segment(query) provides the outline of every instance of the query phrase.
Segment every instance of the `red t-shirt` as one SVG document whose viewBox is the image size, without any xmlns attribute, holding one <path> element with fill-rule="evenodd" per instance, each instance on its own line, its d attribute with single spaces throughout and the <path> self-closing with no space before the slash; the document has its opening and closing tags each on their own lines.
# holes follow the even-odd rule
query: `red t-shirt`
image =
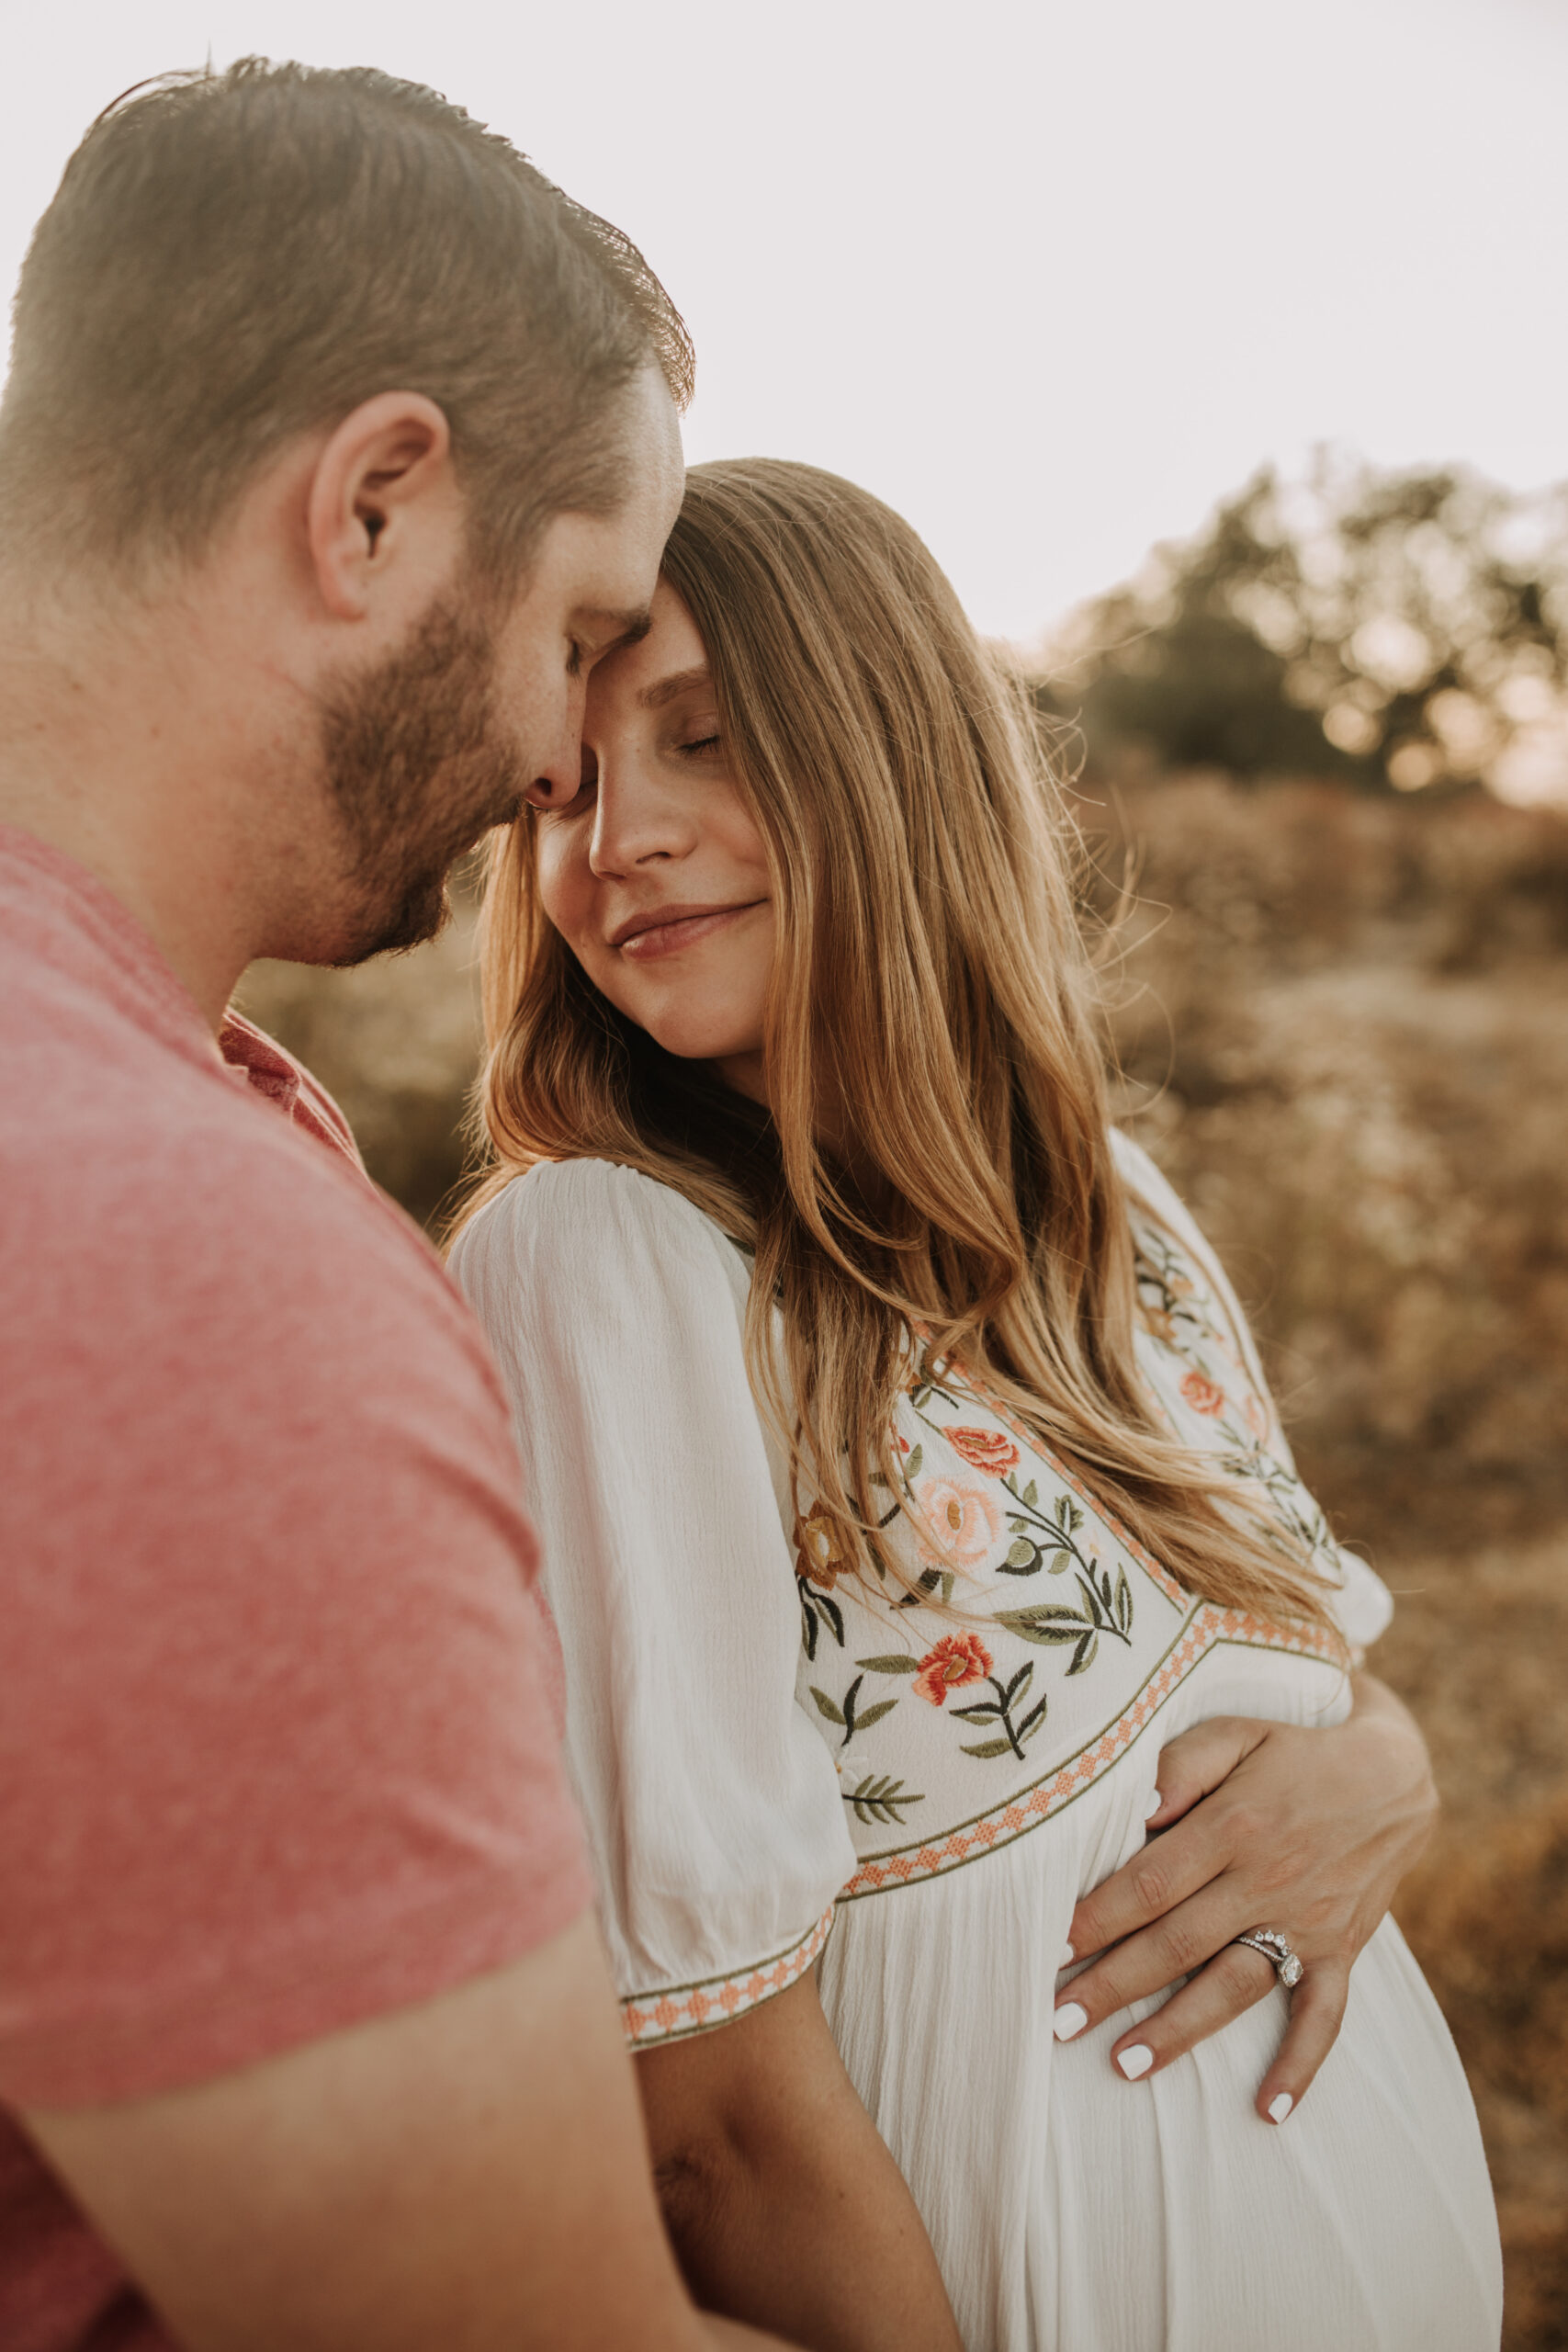
<svg viewBox="0 0 1568 2352">
<path fill-rule="evenodd" d="M 219 1047 L 147 936 L 91 876 L 29 836 L 0 828 L 0 2346 L 12 2352 L 164 2345 L 164 2334 L 17 2128 L 18 2109 L 111 2102 L 213 2076 L 498 1967 L 565 1928 L 591 1898 L 579 1833 L 561 1775 L 548 1645 L 504 1404 L 478 1327 L 414 1227 L 367 1183 L 336 1106 L 276 1046 L 237 1022 Z"/>
</svg>

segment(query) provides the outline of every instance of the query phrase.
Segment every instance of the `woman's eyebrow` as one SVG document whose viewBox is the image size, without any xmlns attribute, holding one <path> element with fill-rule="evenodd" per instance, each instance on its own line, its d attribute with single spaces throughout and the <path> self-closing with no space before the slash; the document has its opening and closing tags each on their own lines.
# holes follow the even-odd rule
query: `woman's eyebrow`
<svg viewBox="0 0 1568 2352">
<path fill-rule="evenodd" d="M 710 684 L 710 673 L 705 664 L 670 675 L 641 691 L 637 698 L 639 705 L 647 709 L 655 709 L 662 707 L 691 688 Z"/>
</svg>

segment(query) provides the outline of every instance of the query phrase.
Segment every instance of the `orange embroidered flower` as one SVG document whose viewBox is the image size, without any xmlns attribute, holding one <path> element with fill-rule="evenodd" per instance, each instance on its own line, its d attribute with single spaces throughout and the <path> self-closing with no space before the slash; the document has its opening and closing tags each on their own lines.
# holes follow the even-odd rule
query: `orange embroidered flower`
<svg viewBox="0 0 1568 2352">
<path fill-rule="evenodd" d="M 830 1589 L 849 1564 L 842 1544 L 840 1529 L 818 1506 L 804 1520 L 797 1519 L 795 1532 L 796 1551 L 796 1573 L 819 1587 Z"/>
<path fill-rule="evenodd" d="M 944 1567 L 973 1568 L 981 1566 L 1002 1534 L 1002 1513 L 987 1494 L 954 1480 L 939 1476 L 921 1481 L 915 1493 L 935 1539 L 930 1550 L 932 1562 Z"/>
<path fill-rule="evenodd" d="M 976 1469 L 1000 1475 L 1016 1467 L 1021 1458 L 1018 1446 L 1001 1433 L 971 1427 L 951 1427 L 946 1431 L 948 1440 L 964 1459 Z"/>
<path fill-rule="evenodd" d="M 994 1661 L 976 1634 L 964 1633 L 941 1638 L 921 1661 L 911 1688 L 938 1709 L 943 1705 L 948 1691 L 979 1680 L 988 1674 Z"/>
<path fill-rule="evenodd" d="M 1190 1370 L 1183 1377 L 1180 1384 L 1180 1393 L 1189 1406 L 1201 1414 L 1217 1416 L 1224 1408 L 1225 1402 L 1224 1392 L 1213 1383 L 1196 1370 Z"/>
</svg>

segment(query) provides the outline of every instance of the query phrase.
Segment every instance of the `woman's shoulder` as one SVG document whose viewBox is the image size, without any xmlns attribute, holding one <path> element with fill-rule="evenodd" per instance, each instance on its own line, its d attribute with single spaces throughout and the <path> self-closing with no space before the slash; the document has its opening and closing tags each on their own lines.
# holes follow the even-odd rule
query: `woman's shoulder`
<svg viewBox="0 0 1568 2352">
<path fill-rule="evenodd" d="M 674 1187 L 623 1164 L 594 1157 L 539 1163 L 516 1176 L 491 1197 L 462 1229 L 452 1247 L 451 1267 L 465 1289 L 506 1267 L 512 1276 L 581 1285 L 634 1278 L 656 1265 L 682 1266 L 708 1276 L 721 1269 L 733 1288 L 746 1280 L 746 1261 L 716 1222 Z"/>
<path fill-rule="evenodd" d="M 1148 1151 L 1120 1127 L 1109 1129 L 1112 1157 L 1125 1190 L 1132 1195 L 1134 1207 L 1149 1211 L 1180 1234 L 1183 1239 L 1207 1249 L 1188 1208 Z"/>
</svg>

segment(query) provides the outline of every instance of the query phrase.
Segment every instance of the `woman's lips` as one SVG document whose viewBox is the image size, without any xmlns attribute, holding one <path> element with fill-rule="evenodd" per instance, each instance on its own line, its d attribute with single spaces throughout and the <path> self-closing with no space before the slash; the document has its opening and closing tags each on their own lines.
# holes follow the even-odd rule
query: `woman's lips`
<svg viewBox="0 0 1568 2352">
<path fill-rule="evenodd" d="M 684 911 L 671 910 L 652 919 L 647 925 L 614 942 L 624 958 L 638 962 L 649 961 L 677 953 L 688 946 L 702 942 L 764 902 L 759 900 L 728 907 Z"/>
</svg>

